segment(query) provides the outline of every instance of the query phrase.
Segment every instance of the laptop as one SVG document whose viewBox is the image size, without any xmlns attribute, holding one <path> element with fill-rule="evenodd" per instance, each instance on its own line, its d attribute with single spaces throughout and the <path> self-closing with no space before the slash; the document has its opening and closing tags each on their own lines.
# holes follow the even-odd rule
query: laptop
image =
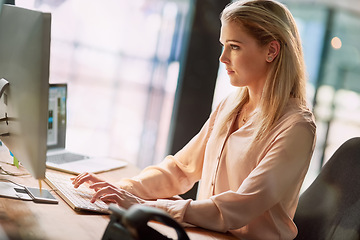
<svg viewBox="0 0 360 240">
<path fill-rule="evenodd" d="M 46 166 L 49 168 L 74 174 L 78 174 L 84 172 L 88 172 L 97 173 L 119 168 L 126 166 L 126 162 L 121 160 L 104 157 L 94 157 L 69 151 L 65 147 L 66 138 L 67 106 L 67 84 L 50 84 L 49 89 L 48 131 L 47 134 L 47 157 Z"/>
</svg>

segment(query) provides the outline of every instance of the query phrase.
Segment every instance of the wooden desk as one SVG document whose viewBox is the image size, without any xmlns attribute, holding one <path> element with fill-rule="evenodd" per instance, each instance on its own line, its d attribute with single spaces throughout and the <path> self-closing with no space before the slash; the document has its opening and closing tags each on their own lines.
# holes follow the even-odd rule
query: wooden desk
<svg viewBox="0 0 360 240">
<path fill-rule="evenodd" d="M 54 193 L 55 197 L 59 200 L 59 204 L 40 204 L 29 201 L 24 201 L 4 198 L 0 198 L 0 223 L 10 238 L 17 239 L 39 239 L 62 240 L 77 239 L 86 240 L 101 239 L 106 227 L 109 222 L 109 215 L 100 215 L 92 213 L 79 213 L 72 210 L 59 196 Z M 195 240 L 208 239 L 236 239 L 231 235 L 223 234 L 204 230 L 199 228 L 187 228 L 186 230 L 190 238 Z M 140 171 L 134 166 L 130 164 L 127 167 L 100 174 L 103 179 L 119 179 L 120 177 L 131 177 Z M 7 150 L 5 151 L 0 149 L 0 165 L 6 170 L 13 173 L 27 173 L 25 169 L 21 167 L 19 169 L 9 164 L 12 160 L 9 155 Z M 6 178 L 29 187 L 38 187 L 38 182 L 28 174 L 20 177 L 8 176 L 3 176 L 0 178 Z M 168 232 L 171 237 L 176 238 L 175 232 Z M 50 189 L 48 185 L 43 182 L 43 188 Z"/>
</svg>

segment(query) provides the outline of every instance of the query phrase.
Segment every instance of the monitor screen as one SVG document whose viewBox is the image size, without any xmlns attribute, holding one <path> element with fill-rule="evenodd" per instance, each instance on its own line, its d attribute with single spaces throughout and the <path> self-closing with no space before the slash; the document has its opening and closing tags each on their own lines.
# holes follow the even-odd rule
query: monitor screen
<svg viewBox="0 0 360 240">
<path fill-rule="evenodd" d="M 4 90 L 0 99 L 0 117 L 3 121 L 0 122 L 0 135 L 1 140 L 9 149 L 19 161 L 32 175 L 35 179 L 43 179 L 45 175 L 48 111 L 49 77 L 50 39 L 51 19 L 50 13 L 44 13 L 9 5 L 3 5 L 0 17 L 0 77 L 8 81 L 8 85 L 2 90 Z"/>
<path fill-rule="evenodd" d="M 66 140 L 66 116 L 67 88 L 67 84 L 65 83 L 63 84 L 50 84 L 49 93 L 48 127 L 47 144 L 47 149 L 64 149 Z"/>
</svg>

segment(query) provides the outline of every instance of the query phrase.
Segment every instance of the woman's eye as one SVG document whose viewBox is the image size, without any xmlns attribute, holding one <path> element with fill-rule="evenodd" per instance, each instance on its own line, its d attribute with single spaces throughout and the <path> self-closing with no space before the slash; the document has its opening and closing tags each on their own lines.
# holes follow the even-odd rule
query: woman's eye
<svg viewBox="0 0 360 240">
<path fill-rule="evenodd" d="M 230 45 L 230 46 L 232 50 L 236 50 L 240 49 L 240 47 L 236 45 Z"/>
</svg>

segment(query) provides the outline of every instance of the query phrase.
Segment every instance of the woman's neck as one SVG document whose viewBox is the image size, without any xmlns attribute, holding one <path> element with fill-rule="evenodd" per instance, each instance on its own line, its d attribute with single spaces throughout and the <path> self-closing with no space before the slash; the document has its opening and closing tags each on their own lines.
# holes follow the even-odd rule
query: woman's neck
<svg viewBox="0 0 360 240">
<path fill-rule="evenodd" d="M 247 86 L 248 90 L 249 98 L 248 102 L 246 103 L 247 107 L 251 112 L 258 108 L 258 106 L 260 106 L 261 99 L 263 94 L 264 85 L 263 81 L 260 80 L 256 82 L 258 83 Z"/>
<path fill-rule="evenodd" d="M 255 94 L 250 91 L 249 92 L 249 99 L 247 103 L 245 104 L 243 108 L 246 108 L 246 111 L 249 113 L 251 113 L 257 109 L 260 104 L 260 102 L 262 94 Z"/>
</svg>

